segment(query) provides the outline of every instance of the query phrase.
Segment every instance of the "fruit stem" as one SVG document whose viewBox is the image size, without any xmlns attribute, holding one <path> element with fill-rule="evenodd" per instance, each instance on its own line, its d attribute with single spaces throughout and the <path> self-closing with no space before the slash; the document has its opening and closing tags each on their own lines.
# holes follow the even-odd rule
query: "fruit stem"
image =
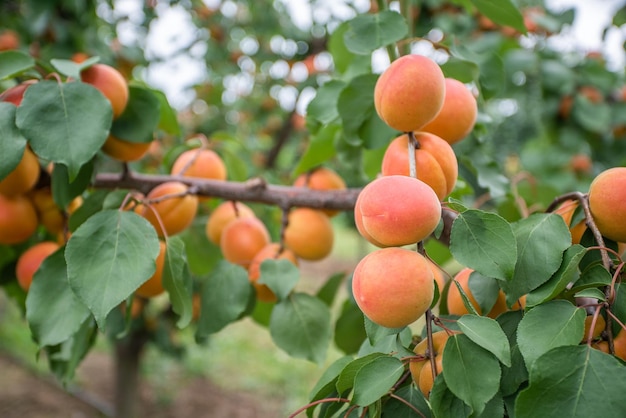
<svg viewBox="0 0 626 418">
<path fill-rule="evenodd" d="M 281 223 L 279 239 L 279 243 L 278 256 L 285 250 L 285 244 L 284 246 L 285 238 L 285 232 L 287 227 L 289 223 L 289 217 L 290 207 L 281 207 L 282 214 L 281 219 Z"/>
<path fill-rule="evenodd" d="M 429 360 L 432 371 L 433 380 L 436 378 L 437 374 L 436 364 L 434 352 L 433 340 L 432 336 L 433 332 L 432 328 L 433 316 L 431 309 L 428 309 L 425 314 L 427 339 L 428 353 Z"/>
</svg>

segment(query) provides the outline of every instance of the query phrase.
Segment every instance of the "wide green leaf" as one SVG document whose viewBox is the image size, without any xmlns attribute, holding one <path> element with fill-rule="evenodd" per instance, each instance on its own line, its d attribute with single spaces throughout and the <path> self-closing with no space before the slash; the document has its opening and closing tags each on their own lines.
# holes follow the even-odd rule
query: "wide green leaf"
<svg viewBox="0 0 626 418">
<path fill-rule="evenodd" d="M 104 326 L 107 314 L 154 274 L 156 267 L 155 261 L 159 252 L 159 244 L 157 235 L 150 223 L 136 213 L 113 210 L 105 210 L 94 215 L 82 224 L 71 236 L 67 244 L 65 252 L 69 284 L 79 300 L 86 305 L 93 314 L 100 328 Z"/>
<path fill-rule="evenodd" d="M 537 306 L 528 311 L 518 326 L 517 337 L 518 345 L 529 370 L 536 359 L 553 348 L 566 345 L 576 345 L 582 341 L 584 330 L 585 311 L 564 300 L 555 300 Z"/>
<path fill-rule="evenodd" d="M 159 99 L 151 89 L 135 85 L 129 86 L 129 100 L 123 112 L 119 117 L 115 119 L 111 128 L 111 134 L 116 137 L 125 141 L 135 143 L 144 143 L 151 142 L 154 138 L 154 132 L 158 125 L 160 120 L 161 112 L 160 108 L 161 104 Z"/>
<path fill-rule="evenodd" d="M 486 276 L 502 280 L 509 280 L 514 271 L 517 255 L 516 241 L 510 224 L 505 219 L 494 213 L 470 209 L 459 214 L 453 223 L 451 234 L 450 250 L 455 258 L 461 264 L 471 268 Z"/>
<path fill-rule="evenodd" d="M 346 277 L 346 272 L 340 272 L 332 275 L 317 292 L 316 296 L 330 307 L 333 303 L 340 287 Z"/>
<path fill-rule="evenodd" d="M 11 50 L 0 52 L 0 80 L 2 80 L 14 77 L 34 67 L 35 65 L 35 59 L 28 54 L 18 51 Z"/>
<path fill-rule="evenodd" d="M 356 54 L 366 55 L 381 47 L 391 44 L 402 39 L 408 32 L 408 27 L 403 16 L 394 11 L 389 10 L 385 10 L 375 14 L 361 14 L 348 22 L 349 28 L 344 35 L 345 46 L 352 52 Z"/>
<path fill-rule="evenodd" d="M 192 302 L 192 280 L 187 261 L 187 256 L 185 250 L 185 242 L 179 237 L 172 237 L 167 240 L 167 245 L 164 265 L 162 277 L 162 283 L 169 295 L 169 299 L 172 305 L 172 309 L 179 317 L 177 324 L 178 328 L 183 328 L 189 324 L 192 318 L 193 311 Z"/>
<path fill-rule="evenodd" d="M 245 310 L 253 294 L 253 290 L 249 281 L 247 272 L 243 267 L 221 260 L 202 285 L 200 317 L 197 330 L 196 337 L 205 337 L 220 330 L 230 323 L 238 319 Z"/>
<path fill-rule="evenodd" d="M 345 353 L 357 353 L 362 343 L 367 336 L 363 325 L 365 317 L 354 301 L 346 299 L 343 304 L 340 314 L 335 323 L 334 336 L 334 341 L 336 346 Z"/>
<path fill-rule="evenodd" d="M 319 122 L 323 125 L 326 125 L 336 120 L 339 116 L 337 108 L 337 103 L 340 92 L 345 88 L 346 84 L 345 82 L 338 80 L 332 80 L 320 86 L 315 96 L 309 104 L 307 108 L 307 118 L 311 118 Z"/>
<path fill-rule="evenodd" d="M 21 105 L 17 108 L 16 124 L 35 152 L 40 158 L 57 163 L 62 163 L 67 167 L 70 181 L 74 180 L 78 174 L 80 167 L 92 159 L 107 139 L 113 115 L 110 103 L 98 90 L 91 85 L 79 82 L 61 83 L 54 81 L 42 81 L 32 85 L 26 90 Z"/>
<path fill-rule="evenodd" d="M 342 395 L 354 387 L 354 380 L 359 370 L 367 364 L 378 358 L 385 357 L 387 354 L 376 352 L 355 359 L 345 365 L 338 377 L 336 384 L 337 392 Z"/>
<path fill-rule="evenodd" d="M 463 334 L 475 343 L 493 354 L 506 366 L 511 366 L 511 354 L 509 342 L 506 335 L 498 323 L 494 320 L 487 317 L 471 315 L 465 315 L 458 319 L 457 323 Z"/>
<path fill-rule="evenodd" d="M 300 159 L 294 171 L 294 175 L 300 174 L 314 167 L 319 165 L 333 157 L 337 153 L 334 144 L 339 138 L 342 132 L 340 124 L 329 124 L 324 126 L 315 134 L 310 137 L 306 150 Z"/>
<path fill-rule="evenodd" d="M 518 395 L 515 410 L 515 418 L 550 418 L 558 416 L 576 418 L 599 417 L 622 417 L 626 408 L 626 398 L 623 391 L 626 386 L 626 367 L 614 357 L 585 345 L 556 347 L 537 359 L 530 370 L 530 385 Z"/>
<path fill-rule="evenodd" d="M 522 15 L 511 0 L 471 0 L 478 10 L 492 21 L 498 24 L 512 27 L 525 34 L 526 29 Z"/>
<path fill-rule="evenodd" d="M 260 266 L 260 275 L 257 283 L 265 284 L 272 290 L 279 300 L 283 300 L 289 295 L 299 281 L 300 275 L 300 270 L 291 261 L 284 259 L 267 259 L 262 262 Z"/>
<path fill-rule="evenodd" d="M 60 249 L 45 259 L 35 274 L 26 299 L 26 317 L 32 333 L 40 347 L 57 345 L 71 338 L 90 315 L 90 311 L 75 295 L 70 288 L 67 278 L 67 268 L 64 256 L 64 249 Z"/>
<path fill-rule="evenodd" d="M 484 410 L 486 405 L 497 393 L 500 385 L 501 369 L 497 358 L 490 352 L 475 343 L 467 336 L 463 334 L 455 334 L 448 339 L 443 352 L 443 374 L 449 388 L 452 393 L 471 407 L 475 414 L 479 414 Z"/>
<path fill-rule="evenodd" d="M 0 102 L 0 139 L 0 155 L 3 155 L 0 159 L 0 181 L 4 178 L 17 167 L 22 158 L 27 141 L 22 135 L 15 124 L 16 107 L 10 103 Z"/>
<path fill-rule="evenodd" d="M 354 392 L 352 402 L 357 405 L 366 406 L 371 404 L 383 396 L 388 393 L 404 372 L 404 364 L 398 358 L 390 357 L 379 357 L 368 363 L 358 370 L 355 376 L 354 385 Z"/>
<path fill-rule="evenodd" d="M 361 127 L 372 118 L 378 117 L 374 107 L 374 89 L 378 76 L 374 74 L 365 74 L 354 78 L 350 82 L 340 93 L 337 102 L 338 112 L 343 123 L 344 139 L 349 145 L 355 146 L 359 146 L 364 142 L 359 133 Z"/>
<path fill-rule="evenodd" d="M 303 293 L 292 293 L 289 297 L 275 305 L 270 318 L 270 333 L 275 343 L 282 349 L 293 357 L 306 359 L 318 363 L 324 360 L 331 338 L 330 313 L 328 306 L 313 296 Z"/>
</svg>

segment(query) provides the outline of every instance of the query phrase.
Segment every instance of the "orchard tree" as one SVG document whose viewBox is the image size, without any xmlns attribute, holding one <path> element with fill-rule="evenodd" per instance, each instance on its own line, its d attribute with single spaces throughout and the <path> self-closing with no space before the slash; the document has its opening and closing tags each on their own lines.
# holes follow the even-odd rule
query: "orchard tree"
<svg viewBox="0 0 626 418">
<path fill-rule="evenodd" d="M 0 7 L 0 260 L 2 289 L 21 307 L 33 337 L 58 378 L 67 382 L 98 337 L 112 340 L 117 361 L 116 416 L 135 416 L 141 352 L 148 342 L 177 356 L 182 350 L 170 335 L 191 326 L 199 343 L 246 316 L 267 329 L 276 345 L 291 356 L 322 363 L 332 343 L 345 354 L 326 369 L 312 391 L 309 402 L 290 416 L 487 417 L 621 416 L 626 407 L 622 393 L 626 387 L 626 293 L 621 289 L 626 215 L 626 98 L 623 72 L 613 70 L 601 54 L 559 50 L 553 41 L 574 18 L 574 11 L 552 12 L 539 1 L 380 1 L 371 4 L 345 3 L 345 14 L 318 13 L 306 29 L 293 25 L 286 2 L 145 2 L 136 14 L 124 15 L 114 2 L 4 2 Z M 168 5 L 184 13 L 193 31 L 177 54 L 203 61 L 207 76 L 196 84 L 190 105 L 177 110 L 163 92 L 146 82 L 161 62 L 148 40 Z M 324 260 L 336 244 L 333 227 L 344 221 L 377 249 L 367 252 L 350 275 L 333 274 L 316 293 L 300 289 L 298 262 Z M 623 9 L 613 17 L 612 27 L 623 24 Z"/>
</svg>

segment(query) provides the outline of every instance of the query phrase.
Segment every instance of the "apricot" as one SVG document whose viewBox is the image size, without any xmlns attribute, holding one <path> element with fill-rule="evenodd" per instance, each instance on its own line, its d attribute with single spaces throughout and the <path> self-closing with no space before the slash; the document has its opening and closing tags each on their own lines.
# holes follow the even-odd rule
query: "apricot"
<svg viewBox="0 0 626 418">
<path fill-rule="evenodd" d="M 433 189 L 425 183 L 415 178 L 398 175 L 379 177 L 366 185 L 361 192 L 359 198 L 359 212 L 364 230 L 376 242 L 386 246 L 401 246 L 416 243 L 425 239 L 436 229 L 441 217 L 441 204 Z"/>
<path fill-rule="evenodd" d="M 445 80 L 442 70 L 434 61 L 427 57 L 419 55 L 406 55 L 397 59 L 381 74 L 376 83 L 374 93 L 374 100 L 375 108 L 380 118 L 388 125 L 394 129 L 404 132 L 415 131 L 419 130 L 436 116 L 442 108 L 445 94 Z"/>
<path fill-rule="evenodd" d="M 357 230 L 360 234 L 364 238 L 371 243 L 377 246 L 382 248 L 387 246 L 377 241 L 368 233 L 363 224 L 363 216 L 361 210 L 361 199 L 362 193 L 360 193 L 355 203 L 354 210 L 354 219 Z"/>
<path fill-rule="evenodd" d="M 614 346 L 614 355 L 625 361 L 626 361 L 626 331 L 622 328 L 617 334 L 613 340 Z"/>
<path fill-rule="evenodd" d="M 453 315 L 457 315 L 461 316 L 469 313 L 463 302 L 463 299 L 457 287 L 454 283 L 451 283 L 448 290 L 447 297 L 447 304 L 448 312 Z M 464 268 L 455 275 L 454 280 L 458 282 L 468 298 L 470 302 L 478 314 L 482 315 L 481 309 L 473 294 L 471 292 L 469 286 L 469 279 L 473 270 L 468 267 Z M 493 307 L 486 316 L 491 318 L 495 318 L 502 313 L 508 310 L 506 303 L 506 296 L 500 289 L 499 294 Z M 520 305 L 519 304 L 514 305 L 519 309 Z M 525 297 L 522 306 L 524 305 Z"/>
<path fill-rule="evenodd" d="M 139 160 L 147 153 L 150 148 L 152 142 L 144 143 L 138 143 L 126 141 L 113 136 L 114 135 L 109 135 L 101 149 L 104 153 L 119 161 L 128 162 Z"/>
<path fill-rule="evenodd" d="M 586 154 L 576 154 L 571 157 L 569 164 L 569 167 L 574 173 L 579 175 L 590 174 L 593 168 L 593 163 L 590 157 Z"/>
<path fill-rule="evenodd" d="M 554 212 L 562 217 L 569 228 L 572 239 L 572 244 L 579 244 L 581 240 L 583 235 L 587 228 L 585 219 L 580 220 L 580 221 L 573 225 L 571 224 L 573 216 L 575 212 L 579 205 L 577 200 L 569 200 L 564 202 L 555 209 Z"/>
<path fill-rule="evenodd" d="M 434 277 L 426 258 L 414 251 L 396 247 L 391 247 L 377 250 L 367 255 L 359 262 L 354 271 L 352 281 L 352 290 L 356 303 L 364 314 L 373 322 L 384 327 L 395 328 L 407 326 L 421 317 L 431 305 L 434 295 Z"/>
<path fill-rule="evenodd" d="M 256 290 L 257 299 L 266 302 L 275 302 L 278 298 L 266 284 L 257 283 L 260 276 L 260 269 L 262 262 L 268 259 L 286 259 L 296 266 L 298 265 L 297 258 L 295 254 L 289 249 L 283 248 L 281 252 L 280 244 L 276 243 L 271 243 L 267 245 L 256 254 L 249 265 L 248 270 L 249 279 Z"/>
<path fill-rule="evenodd" d="M 57 234 L 63 231 L 65 223 L 65 217 L 63 213 L 55 203 L 50 188 L 46 188 L 38 189 L 32 192 L 30 195 L 38 216 L 39 222 L 50 234 Z"/>
<path fill-rule="evenodd" d="M 156 269 L 154 274 L 135 291 L 135 295 L 145 298 L 151 298 L 159 295 L 165 291 L 162 282 L 162 278 L 165 261 L 166 251 L 167 247 L 164 241 L 159 241 L 160 251 L 155 261 L 156 263 Z"/>
<path fill-rule="evenodd" d="M 302 174 L 297 177 L 293 185 L 296 187 L 307 187 L 314 190 L 343 190 L 347 188 L 345 181 L 332 169 L 325 167 L 319 167 L 309 172 Z M 336 215 L 340 212 L 337 210 L 322 210 L 326 215 L 331 217 Z"/>
<path fill-rule="evenodd" d="M 198 206 L 198 200 L 196 196 L 191 194 L 187 194 L 188 188 L 185 184 L 175 181 L 171 181 L 160 184 L 150 191 L 146 197 L 147 201 L 154 200 L 158 200 L 151 204 L 152 209 L 146 205 L 140 205 L 134 210 L 144 217 L 153 225 L 160 237 L 166 234 L 169 236 L 177 234 L 188 228 L 192 223 L 195 217 Z M 157 213 L 163 225 L 164 231 L 157 217 Z"/>
<path fill-rule="evenodd" d="M 285 246 L 293 251 L 297 257 L 307 260 L 314 261 L 323 259 L 331 253 L 334 241 L 334 232 L 330 220 L 322 211 L 309 208 L 300 207 L 291 210 L 288 216 L 288 224 L 284 231 L 284 242 Z"/>
<path fill-rule="evenodd" d="M 56 242 L 50 241 L 45 241 L 36 244 L 24 251 L 18 258 L 15 271 L 18 283 L 24 291 L 28 291 L 32 282 L 33 276 L 39 268 L 43 261 L 60 247 Z"/>
<path fill-rule="evenodd" d="M 428 340 L 425 338 L 416 345 L 413 351 L 417 356 L 424 356 L 423 360 L 411 360 L 409 364 L 409 369 L 414 382 L 420 389 L 424 396 L 428 397 L 434 383 L 434 379 L 430 362 L 431 357 L 435 356 L 435 364 L 437 375 L 443 371 L 443 351 L 450 335 L 445 331 L 437 331 L 432 334 L 432 339 L 433 353 L 428 353 Z"/>
<path fill-rule="evenodd" d="M 592 340 L 598 339 L 604 330 L 606 326 L 606 321 L 602 315 L 598 315 L 595 326 L 592 333 Z M 584 333 L 581 342 L 586 342 L 591 329 L 591 325 L 593 321 L 593 315 L 589 315 L 585 317 L 584 329 Z"/>
<path fill-rule="evenodd" d="M 251 208 L 243 203 L 234 201 L 224 201 L 217 206 L 211 213 L 208 219 L 205 230 L 207 238 L 214 244 L 219 245 L 223 229 L 230 222 L 239 217 L 255 217 L 255 214 Z"/>
<path fill-rule="evenodd" d="M 588 199 L 591 213 L 598 228 L 602 235 L 610 239 L 618 242 L 622 242 L 626 241 L 626 210 L 626 167 L 615 167 L 604 171 L 594 178 L 590 186 Z"/>
<path fill-rule="evenodd" d="M 229 223 L 223 230 L 220 239 L 220 248 L 225 259 L 232 263 L 236 264 L 248 269 L 256 254 L 270 243 L 270 236 L 268 231 L 264 224 L 256 217 L 239 217 Z"/>
<path fill-rule="evenodd" d="M 430 268 L 433 274 L 434 279 L 437 283 L 440 294 L 442 292 L 446 283 L 446 278 L 445 278 L 443 270 L 435 263 L 429 259 L 428 260 L 429 268 Z"/>
<path fill-rule="evenodd" d="M 0 51 L 14 50 L 19 48 L 20 42 L 18 34 L 14 31 L 9 29 L 4 29 L 0 34 Z"/>
<path fill-rule="evenodd" d="M 609 354 L 609 346 L 608 341 L 598 341 L 596 342 L 592 342 L 591 347 L 598 350 L 603 352 L 607 354 Z"/>
<path fill-rule="evenodd" d="M 418 143 L 415 152 L 417 178 L 430 186 L 441 200 L 451 193 L 456 183 L 458 172 L 458 164 L 456 156 L 450 144 L 434 134 L 423 132 L 416 132 L 415 137 Z M 408 147 L 409 141 L 409 136 L 405 134 L 394 139 L 387 148 L 383 157 L 381 168 L 382 176 L 399 175 L 410 176 Z"/>
<path fill-rule="evenodd" d="M 20 195 L 12 197 L 8 197 L 0 194 L 0 244 L 5 244 L 9 245 L 16 244 L 26 241 L 36 230 L 38 225 L 37 213 L 32 203 L 27 197 Z"/>
<path fill-rule="evenodd" d="M 445 93 L 443 105 L 441 110 L 436 117 L 419 130 L 432 133 L 452 144 L 456 143 L 465 138 L 472 130 L 475 124 L 477 116 L 477 103 L 475 98 L 469 89 L 461 82 L 452 78 L 445 78 Z"/>
<path fill-rule="evenodd" d="M 39 162 L 35 154 L 27 147 L 24 150 L 22 157 L 15 169 L 8 174 L 5 178 L 0 181 L 0 193 L 6 196 L 13 196 L 26 193 L 34 187 L 39 179 L 40 173 L 40 167 Z"/>
<path fill-rule="evenodd" d="M 227 176 L 227 169 L 222 159 L 215 151 L 208 149 L 195 149 L 185 151 L 178 156 L 173 165 L 171 171 L 171 175 L 181 175 L 187 177 L 220 180 L 226 180 Z"/>
<path fill-rule="evenodd" d="M 120 116 L 126 107 L 129 97 L 129 91 L 127 81 L 119 71 L 106 64 L 98 63 L 89 67 L 81 72 L 81 81 L 92 85 L 96 88 L 108 99 L 112 106 L 114 119 Z"/>
<path fill-rule="evenodd" d="M 27 80 L 0 93 L 0 101 L 8 102 L 13 104 L 16 106 L 20 105 L 26 90 L 29 86 L 37 82 L 37 80 Z"/>
</svg>

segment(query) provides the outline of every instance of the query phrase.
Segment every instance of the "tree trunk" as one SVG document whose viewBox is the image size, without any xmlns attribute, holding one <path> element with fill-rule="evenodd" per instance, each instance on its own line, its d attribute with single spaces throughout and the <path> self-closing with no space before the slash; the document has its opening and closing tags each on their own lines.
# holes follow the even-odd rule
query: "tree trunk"
<svg viewBox="0 0 626 418">
<path fill-rule="evenodd" d="M 115 347 L 115 418 L 136 418 L 140 416 L 140 396 L 139 392 L 140 380 L 140 364 L 143 348 L 146 342 L 145 334 L 140 330 L 131 330 L 129 334 L 124 338 L 117 341 Z"/>
</svg>

